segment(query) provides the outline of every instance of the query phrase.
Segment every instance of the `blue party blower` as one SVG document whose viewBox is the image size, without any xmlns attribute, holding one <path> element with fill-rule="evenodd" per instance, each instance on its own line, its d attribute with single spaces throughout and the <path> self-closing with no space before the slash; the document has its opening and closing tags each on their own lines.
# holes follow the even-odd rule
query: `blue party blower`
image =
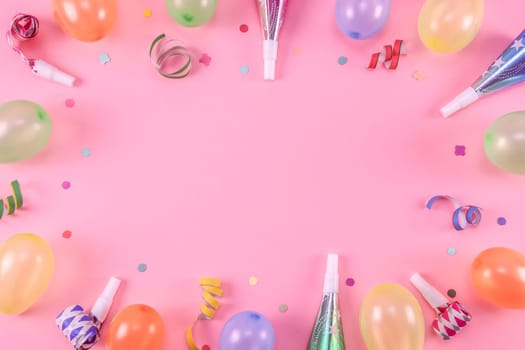
<svg viewBox="0 0 525 350">
<path fill-rule="evenodd" d="M 66 337 L 76 350 L 80 350 L 89 349 L 96 344 L 100 337 L 100 330 L 102 325 L 108 314 L 121 282 L 118 278 L 111 277 L 108 282 L 104 290 L 98 298 L 92 308 L 89 314 L 79 305 L 72 305 L 63 310 L 56 318 L 56 323 L 58 327 Z"/>
</svg>

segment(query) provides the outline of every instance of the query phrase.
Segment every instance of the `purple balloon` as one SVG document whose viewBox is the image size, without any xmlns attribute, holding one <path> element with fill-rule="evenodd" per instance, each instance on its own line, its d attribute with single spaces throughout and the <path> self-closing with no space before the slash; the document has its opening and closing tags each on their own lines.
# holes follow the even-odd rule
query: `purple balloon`
<svg viewBox="0 0 525 350">
<path fill-rule="evenodd" d="M 390 10 L 390 0 L 336 0 L 336 23 L 340 30 L 346 35 L 354 39 L 367 39 L 379 33 L 385 25 L 389 16 Z"/>
<path fill-rule="evenodd" d="M 227 321 L 221 333 L 219 343 L 219 350 L 274 350 L 274 331 L 270 322 L 262 314 L 252 311 L 245 311 L 236 314 Z"/>
</svg>

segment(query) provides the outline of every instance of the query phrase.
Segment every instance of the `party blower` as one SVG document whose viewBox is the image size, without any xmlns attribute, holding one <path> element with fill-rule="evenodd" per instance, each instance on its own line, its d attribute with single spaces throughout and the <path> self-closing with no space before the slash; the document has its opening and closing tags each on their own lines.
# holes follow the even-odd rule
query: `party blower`
<svg viewBox="0 0 525 350">
<path fill-rule="evenodd" d="M 504 89 L 522 82 L 525 80 L 525 29 L 516 38 L 491 65 L 474 83 L 451 101 L 440 110 L 442 116 L 446 118 L 461 109 L 469 105 L 485 95 Z"/>
<path fill-rule="evenodd" d="M 327 260 L 327 266 L 324 283 L 323 293 L 323 297 L 308 344 L 307 350 L 345 350 L 344 339 L 340 314 L 338 295 L 338 254 L 329 254 Z"/>
<path fill-rule="evenodd" d="M 434 330 L 442 339 L 447 340 L 454 336 L 471 321 L 472 317 L 470 313 L 464 309 L 462 305 L 456 301 L 450 303 L 448 299 L 418 274 L 416 273 L 410 278 L 410 282 L 416 287 L 430 305 L 435 309 L 437 316 L 432 325 Z"/>
<path fill-rule="evenodd" d="M 95 345 L 99 339 L 100 335 L 100 329 L 107 316 L 119 287 L 121 282 L 118 278 L 111 277 L 103 291 L 96 301 L 90 313 L 86 313 L 80 305 L 72 305 L 61 312 L 56 318 L 56 323 L 58 327 L 63 333 L 76 350 L 80 350 L 89 349 Z"/>
</svg>

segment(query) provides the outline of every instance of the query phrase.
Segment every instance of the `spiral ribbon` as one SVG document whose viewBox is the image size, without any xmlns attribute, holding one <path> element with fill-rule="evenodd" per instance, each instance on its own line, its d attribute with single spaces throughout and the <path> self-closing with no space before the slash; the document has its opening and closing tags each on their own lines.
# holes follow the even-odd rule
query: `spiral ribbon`
<svg viewBox="0 0 525 350">
<path fill-rule="evenodd" d="M 63 333 L 76 350 L 84 350 L 89 349 L 95 345 L 99 339 L 100 335 L 100 323 L 91 315 L 85 312 L 83 308 L 79 305 L 73 305 L 62 311 L 56 318 L 56 323 L 58 327 Z"/>
<path fill-rule="evenodd" d="M 395 40 L 394 45 L 385 45 L 382 50 L 383 51 L 372 54 L 369 64 L 367 68 L 369 69 L 373 69 L 377 68 L 377 65 L 382 62 L 385 68 L 392 70 L 397 69 L 399 61 L 401 55 L 406 55 L 407 51 L 405 41 L 397 39 L 399 40 Z"/>
<path fill-rule="evenodd" d="M 172 79 L 181 79 L 187 77 L 191 72 L 191 68 L 192 58 L 187 48 L 183 46 L 174 39 L 168 39 L 165 34 L 159 34 L 153 41 L 150 46 L 149 53 L 150 58 L 156 70 L 161 76 Z M 178 59 L 182 59 L 182 62 L 179 68 L 169 72 L 166 71 L 168 63 Z"/>
<path fill-rule="evenodd" d="M 481 220 L 481 208 L 476 206 L 470 205 L 466 205 L 464 206 L 460 205 L 459 201 L 453 197 L 446 195 L 436 195 L 431 198 L 426 204 L 426 208 L 431 209 L 433 205 L 436 201 L 441 199 L 445 199 L 453 203 L 455 209 L 452 216 L 452 223 L 454 228 L 458 231 L 464 230 L 469 224 L 474 226 L 478 224 Z"/>
<path fill-rule="evenodd" d="M 4 199 L 0 199 L 0 219 L 2 218 L 5 211 L 7 215 L 13 215 L 17 209 L 23 206 L 23 199 L 20 187 L 18 180 L 11 181 L 11 187 L 13 194 Z"/>
<path fill-rule="evenodd" d="M 36 37 L 39 31 L 39 22 L 37 18 L 31 15 L 20 13 L 13 17 L 10 23 L 8 31 L 6 33 L 7 41 L 10 46 L 30 67 L 31 65 L 31 59 L 27 58 L 20 48 L 16 45 L 17 41 L 25 41 L 30 39 Z"/>
<path fill-rule="evenodd" d="M 442 339 L 447 340 L 454 336 L 471 321 L 472 315 L 458 302 L 456 301 L 439 307 L 436 310 L 438 314 L 436 319 L 433 321 L 432 326 L 434 330 Z"/>
<path fill-rule="evenodd" d="M 220 280 L 213 278 L 200 278 L 200 284 L 203 290 L 202 297 L 204 302 L 201 306 L 201 312 L 196 321 L 186 329 L 186 341 L 187 345 L 190 350 L 199 350 L 193 338 L 193 327 L 199 319 L 200 320 L 213 319 L 217 310 L 218 310 L 220 303 L 216 297 L 222 297 L 223 293 Z"/>
</svg>

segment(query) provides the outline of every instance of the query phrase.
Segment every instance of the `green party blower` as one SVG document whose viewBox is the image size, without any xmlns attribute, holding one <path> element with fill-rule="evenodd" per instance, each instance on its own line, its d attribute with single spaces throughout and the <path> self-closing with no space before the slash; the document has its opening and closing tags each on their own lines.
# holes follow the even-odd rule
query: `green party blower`
<svg viewBox="0 0 525 350">
<path fill-rule="evenodd" d="M 329 254 L 327 258 L 327 266 L 324 283 L 323 294 L 323 298 L 317 314 L 316 320 L 308 343 L 307 350 L 344 350 L 345 348 L 339 307 L 338 292 L 338 254 Z"/>
</svg>

